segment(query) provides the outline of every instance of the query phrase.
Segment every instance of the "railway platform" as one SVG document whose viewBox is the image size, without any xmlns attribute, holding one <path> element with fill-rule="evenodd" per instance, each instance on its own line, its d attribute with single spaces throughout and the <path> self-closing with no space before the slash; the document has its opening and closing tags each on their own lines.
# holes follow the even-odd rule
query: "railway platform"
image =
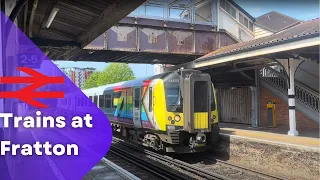
<svg viewBox="0 0 320 180">
<path fill-rule="evenodd" d="M 319 131 L 300 131 L 300 136 L 291 136 L 287 135 L 287 129 L 282 127 L 276 128 L 253 128 L 248 125 L 228 123 L 219 123 L 220 129 L 221 140 L 215 149 L 215 155 L 219 158 L 234 164 L 245 166 L 247 168 L 265 172 L 267 173 L 276 175 L 280 177 L 287 177 L 284 179 L 318 179 L 320 176 L 319 164 L 320 160 L 320 146 Z"/>
<path fill-rule="evenodd" d="M 94 167 L 92 169 L 83 179 L 84 180 L 103 180 L 107 179 L 114 180 L 138 180 L 140 179 L 129 172 L 117 165 L 105 158 L 102 158 L 100 162 Z"/>
<path fill-rule="evenodd" d="M 295 146 L 303 146 L 313 148 L 320 148 L 320 146 L 319 131 L 312 130 L 306 131 L 302 131 L 304 130 L 299 131 L 300 135 L 298 136 L 291 136 L 287 135 L 288 129 L 279 127 L 280 128 L 268 128 L 264 127 L 254 128 L 249 125 L 240 124 L 224 123 L 220 123 L 221 133 L 223 135 L 230 136 L 236 136 L 249 139 L 261 141 L 268 143 L 272 143 L 285 144 Z"/>
</svg>

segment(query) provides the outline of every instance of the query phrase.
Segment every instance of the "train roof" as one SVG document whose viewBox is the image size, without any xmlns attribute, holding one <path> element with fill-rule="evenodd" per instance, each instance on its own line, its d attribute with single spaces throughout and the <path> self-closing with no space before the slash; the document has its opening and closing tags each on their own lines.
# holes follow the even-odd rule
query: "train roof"
<svg viewBox="0 0 320 180">
<path fill-rule="evenodd" d="M 143 83 L 148 80 L 150 80 L 162 78 L 166 75 L 170 73 L 171 72 L 168 72 L 164 73 L 148 77 L 136 79 L 128 81 L 125 81 L 117 83 L 105 85 L 88 89 L 83 90 L 81 91 L 87 95 L 93 95 L 97 93 L 97 92 L 101 92 L 101 93 L 108 90 L 113 90 L 115 87 L 122 88 L 130 87 L 135 86 L 143 86 Z"/>
</svg>

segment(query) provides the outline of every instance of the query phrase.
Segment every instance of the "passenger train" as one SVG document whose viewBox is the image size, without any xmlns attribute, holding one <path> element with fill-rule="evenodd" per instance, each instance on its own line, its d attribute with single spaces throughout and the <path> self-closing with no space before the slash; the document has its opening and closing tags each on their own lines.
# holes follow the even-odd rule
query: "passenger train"
<svg viewBox="0 0 320 180">
<path fill-rule="evenodd" d="M 83 93 L 91 100 L 105 113 L 112 125 L 114 131 L 120 130 L 122 135 L 145 146 L 164 152 L 183 153 L 202 152 L 212 147 L 218 139 L 219 134 L 218 119 L 218 112 L 216 103 L 215 91 L 209 75 L 200 71 L 186 69 L 161 74 L 146 78 L 117 83 L 84 90 Z"/>
</svg>

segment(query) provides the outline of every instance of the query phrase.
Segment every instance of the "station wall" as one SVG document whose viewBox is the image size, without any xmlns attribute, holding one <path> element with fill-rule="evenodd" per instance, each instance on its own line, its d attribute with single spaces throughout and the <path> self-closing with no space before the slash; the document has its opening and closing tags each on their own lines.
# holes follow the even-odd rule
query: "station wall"
<svg viewBox="0 0 320 180">
<path fill-rule="evenodd" d="M 277 124 L 277 127 L 281 128 L 285 128 L 289 129 L 289 111 L 287 102 L 283 101 L 280 97 L 273 95 L 272 92 L 265 88 L 264 87 L 260 87 L 260 122 L 261 122 L 260 126 L 265 127 L 267 126 L 267 101 L 274 100 L 275 100 L 275 108 Z M 319 124 L 318 124 L 311 119 L 306 116 L 302 113 L 300 111 L 296 110 L 296 112 L 297 130 L 304 131 L 312 130 L 313 131 L 319 131 Z"/>
</svg>

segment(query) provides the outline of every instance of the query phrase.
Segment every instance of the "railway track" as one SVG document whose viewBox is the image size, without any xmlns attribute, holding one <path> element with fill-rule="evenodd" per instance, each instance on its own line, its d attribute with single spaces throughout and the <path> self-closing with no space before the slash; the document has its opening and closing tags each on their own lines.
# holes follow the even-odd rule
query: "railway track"
<svg viewBox="0 0 320 180">
<path fill-rule="evenodd" d="M 189 176 L 188 179 L 192 178 L 197 179 L 246 179 L 250 180 L 265 179 L 269 179 L 282 180 L 283 178 L 272 175 L 262 172 L 254 170 L 237 165 L 208 156 L 201 154 L 183 155 L 182 158 L 174 158 L 162 155 L 146 149 L 138 145 L 132 144 L 118 138 L 113 138 L 113 141 L 120 145 L 131 153 L 133 150 L 135 154 L 138 153 L 142 153 L 149 158 L 155 161 L 159 162 L 168 167 L 173 167 L 180 172 Z"/>
<path fill-rule="evenodd" d="M 177 180 L 182 179 L 180 180 L 185 180 L 190 179 L 182 174 L 174 173 L 174 172 L 162 167 L 152 163 L 134 154 L 127 151 L 122 148 L 116 147 L 111 147 L 111 148 L 108 153 L 112 153 L 112 156 L 116 156 L 116 157 L 126 161 L 135 166 L 135 170 L 137 166 L 141 170 L 137 171 L 139 172 L 135 171 L 135 175 L 142 179 L 168 179 Z M 126 167 L 127 171 L 128 169 L 132 171 L 132 166 L 130 167 Z M 120 160 L 115 160 L 118 161 Z"/>
<path fill-rule="evenodd" d="M 222 180 L 229 180 L 229 178 L 212 172 L 208 171 L 202 169 L 179 160 L 150 151 L 123 141 L 123 140 L 117 138 L 113 138 L 113 142 L 117 144 L 117 148 L 115 145 L 111 146 L 109 152 L 116 154 L 117 153 L 120 158 L 129 159 L 127 160 L 146 170 L 146 172 L 151 173 L 161 179 L 177 179 L 181 180 L 186 179 L 199 179 Z"/>
</svg>

